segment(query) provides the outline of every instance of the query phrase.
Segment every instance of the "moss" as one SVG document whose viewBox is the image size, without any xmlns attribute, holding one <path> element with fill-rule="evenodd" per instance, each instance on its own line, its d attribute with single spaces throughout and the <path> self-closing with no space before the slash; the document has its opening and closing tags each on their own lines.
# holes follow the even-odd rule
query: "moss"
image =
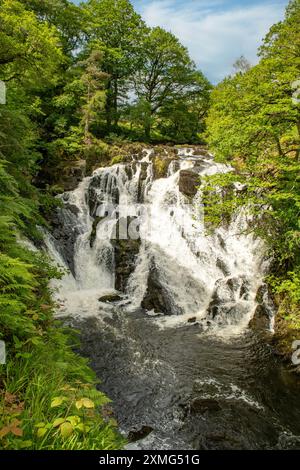
<svg viewBox="0 0 300 470">
<path fill-rule="evenodd" d="M 119 156 L 115 156 L 111 159 L 110 164 L 111 165 L 113 165 L 121 163 L 125 160 L 126 160 L 124 156 L 125 155 L 117 155 Z"/>
<path fill-rule="evenodd" d="M 276 303 L 278 307 L 278 310 L 275 321 L 275 329 L 274 342 L 276 346 L 277 352 L 281 355 L 286 359 L 290 361 L 291 356 L 293 352 L 292 344 L 296 340 L 300 340 L 300 310 L 299 306 L 291 302 L 288 296 L 283 297 L 285 298 L 276 298 Z"/>
<path fill-rule="evenodd" d="M 167 173 L 169 165 L 173 159 L 174 158 L 170 158 L 166 157 L 156 156 L 153 161 L 153 165 L 154 177 L 158 179 L 158 178 L 162 178 L 167 176 Z"/>
</svg>

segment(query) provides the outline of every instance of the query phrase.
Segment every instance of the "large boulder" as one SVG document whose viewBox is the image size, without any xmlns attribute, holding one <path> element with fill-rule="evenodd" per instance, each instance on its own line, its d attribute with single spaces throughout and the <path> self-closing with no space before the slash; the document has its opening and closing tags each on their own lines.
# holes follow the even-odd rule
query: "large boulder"
<svg viewBox="0 0 300 470">
<path fill-rule="evenodd" d="M 60 177 L 60 181 L 63 186 L 65 191 L 70 191 L 74 190 L 83 179 L 86 175 L 86 160 L 79 160 L 72 162 L 68 163 L 68 165 L 64 167 Z"/>
<path fill-rule="evenodd" d="M 116 230 L 117 238 L 113 241 L 115 256 L 114 255 L 115 263 L 115 288 L 121 292 L 125 292 L 130 275 L 132 274 L 135 268 L 136 264 L 136 259 L 139 253 L 141 243 L 140 238 L 136 239 L 130 238 L 130 234 L 128 231 L 131 223 L 135 221 L 137 217 L 129 217 L 118 220 Z M 120 232 L 119 230 L 120 226 L 121 222 L 123 227 L 127 227 L 127 239 L 119 239 Z"/>
<path fill-rule="evenodd" d="M 275 312 L 275 306 L 268 286 L 264 282 L 259 288 L 257 292 L 256 299 L 255 299 L 258 304 L 256 308 L 253 316 L 249 324 L 250 328 L 256 331 L 265 331 L 265 332 L 270 330 L 270 325 L 272 317 Z"/>
<path fill-rule="evenodd" d="M 66 203 L 63 207 L 59 207 L 54 210 L 51 216 L 50 223 L 52 228 L 51 233 L 56 242 L 56 247 L 58 251 L 73 275 L 75 275 L 74 255 L 76 239 L 81 233 L 78 223 L 78 215 L 79 209 L 74 205 L 67 202 L 69 194 L 65 192 L 64 198 Z"/>
<path fill-rule="evenodd" d="M 149 271 L 147 283 L 147 289 L 141 304 L 141 307 L 149 311 L 153 310 L 156 313 L 162 313 L 166 315 L 181 314 L 182 310 L 178 306 L 174 305 L 173 299 L 161 280 L 159 272 L 153 260 L 152 260 Z"/>
<path fill-rule="evenodd" d="M 259 288 L 257 292 L 255 300 L 258 304 L 256 308 L 253 316 L 249 324 L 249 327 L 254 330 L 263 332 L 270 331 L 270 325 L 272 318 L 275 313 L 275 307 L 269 288 L 264 282 Z"/>
<path fill-rule="evenodd" d="M 154 179 L 158 179 L 167 177 L 168 171 L 169 166 L 174 159 L 174 158 L 170 157 L 167 155 L 158 155 L 153 158 L 153 177 Z"/>
<path fill-rule="evenodd" d="M 191 170 L 181 170 L 179 174 L 179 188 L 180 192 L 189 197 L 194 197 L 198 191 L 198 187 L 200 183 L 199 178 L 199 176 L 195 171 Z"/>
<path fill-rule="evenodd" d="M 98 300 L 99 302 L 106 303 L 112 303 L 117 302 L 121 300 L 122 300 L 122 298 L 119 294 L 115 293 L 110 293 L 112 294 L 108 294 L 101 296 Z"/>
<path fill-rule="evenodd" d="M 250 322 L 249 325 L 251 329 L 258 331 L 266 331 L 270 329 L 270 317 L 267 309 L 265 305 L 261 304 L 259 304 L 256 308 L 253 317 Z"/>
</svg>

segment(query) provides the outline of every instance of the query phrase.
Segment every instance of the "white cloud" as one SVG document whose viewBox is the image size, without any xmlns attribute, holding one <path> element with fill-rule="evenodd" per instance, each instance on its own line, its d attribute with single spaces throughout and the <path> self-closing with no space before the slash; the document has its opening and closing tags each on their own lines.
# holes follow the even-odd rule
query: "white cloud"
<svg viewBox="0 0 300 470">
<path fill-rule="evenodd" d="M 224 1 L 218 0 L 196 2 L 192 0 L 177 4 L 178 0 L 149 0 L 141 5 L 140 10 L 145 21 L 151 26 L 161 26 L 173 32 L 189 50 L 193 59 L 209 78 L 212 82 L 218 82 L 232 71 L 232 65 L 239 56 L 244 55 L 252 64 L 257 62 L 257 49 L 271 25 L 282 19 L 284 15 L 285 2 L 274 1 L 270 3 L 255 5 L 233 6 L 229 9 L 222 9 Z"/>
</svg>

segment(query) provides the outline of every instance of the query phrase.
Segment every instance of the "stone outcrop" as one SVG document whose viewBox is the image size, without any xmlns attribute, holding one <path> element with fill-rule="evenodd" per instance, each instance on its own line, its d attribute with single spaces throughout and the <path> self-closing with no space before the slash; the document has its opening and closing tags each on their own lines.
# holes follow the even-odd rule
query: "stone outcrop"
<svg viewBox="0 0 300 470">
<path fill-rule="evenodd" d="M 92 230 L 90 236 L 90 247 L 93 248 L 94 244 L 97 234 L 97 230 L 98 224 L 106 217 L 102 217 L 97 216 L 94 220 L 92 226 Z"/>
<path fill-rule="evenodd" d="M 268 287 L 266 284 L 262 284 L 258 290 L 256 297 L 256 301 L 258 304 L 256 308 L 253 316 L 249 324 L 250 328 L 256 331 L 265 331 L 265 332 L 270 330 L 270 323 L 272 316 L 274 313 L 275 307 Z"/>
<path fill-rule="evenodd" d="M 250 328 L 251 328 L 257 331 L 264 331 L 269 330 L 270 326 L 270 317 L 267 309 L 265 305 L 261 304 L 260 304 L 256 307 L 254 315 L 249 324 Z"/>
<path fill-rule="evenodd" d="M 77 238 L 80 234 L 80 230 L 77 223 L 77 218 L 79 210 L 75 205 L 67 203 L 62 207 L 58 207 L 52 214 L 50 222 L 52 227 L 52 236 L 57 241 L 56 245 L 59 252 L 66 264 L 75 276 L 74 255 L 75 243 Z M 68 197 L 68 193 L 66 193 L 63 198 L 67 201 Z"/>
<path fill-rule="evenodd" d="M 122 300 L 122 298 L 119 294 L 113 293 L 112 294 L 108 294 L 103 296 L 98 299 L 99 302 L 107 303 L 111 303 L 116 302 Z"/>
<path fill-rule="evenodd" d="M 190 170 L 181 170 L 179 176 L 179 188 L 180 192 L 189 197 L 193 197 L 197 194 L 198 189 L 197 189 L 200 184 L 199 176 L 196 171 Z"/>
<path fill-rule="evenodd" d="M 144 297 L 141 304 L 141 307 L 149 311 L 154 310 L 155 313 L 162 313 L 166 315 L 177 314 L 181 314 L 182 312 L 180 308 L 175 306 L 169 293 L 161 281 L 159 273 L 157 269 L 153 260 L 152 261 L 150 266 L 149 273 L 147 283 L 147 289 Z"/>
<path fill-rule="evenodd" d="M 145 425 L 138 429 L 134 429 L 129 432 L 127 438 L 129 442 L 135 442 L 145 438 L 146 437 L 153 431 L 153 427 Z"/>
<path fill-rule="evenodd" d="M 136 239 L 132 239 L 130 232 L 128 232 L 131 223 L 135 221 L 137 217 L 128 217 L 125 219 L 120 219 L 117 223 L 117 239 L 113 241 L 114 248 L 115 270 L 115 288 L 120 291 L 125 292 L 129 277 L 133 272 L 135 268 L 136 264 L 136 259 L 139 253 L 140 245 L 140 238 Z M 119 233 L 120 223 L 124 224 L 125 227 L 127 227 L 127 239 L 119 239 Z"/>
</svg>

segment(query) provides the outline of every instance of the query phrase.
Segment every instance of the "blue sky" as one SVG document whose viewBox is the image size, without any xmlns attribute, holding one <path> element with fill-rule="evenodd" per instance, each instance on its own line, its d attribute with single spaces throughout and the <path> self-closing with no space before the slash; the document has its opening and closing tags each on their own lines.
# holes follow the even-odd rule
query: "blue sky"
<svg viewBox="0 0 300 470">
<path fill-rule="evenodd" d="M 232 65 L 239 56 L 243 55 L 253 64 L 257 62 L 257 49 L 270 26 L 284 17 L 284 13 L 288 0 L 245 0 L 241 1 L 237 0 L 131 0 L 136 9 L 150 26 L 161 26 L 173 32 L 189 50 L 192 58 L 213 83 L 217 83 L 232 71 Z"/>
</svg>

